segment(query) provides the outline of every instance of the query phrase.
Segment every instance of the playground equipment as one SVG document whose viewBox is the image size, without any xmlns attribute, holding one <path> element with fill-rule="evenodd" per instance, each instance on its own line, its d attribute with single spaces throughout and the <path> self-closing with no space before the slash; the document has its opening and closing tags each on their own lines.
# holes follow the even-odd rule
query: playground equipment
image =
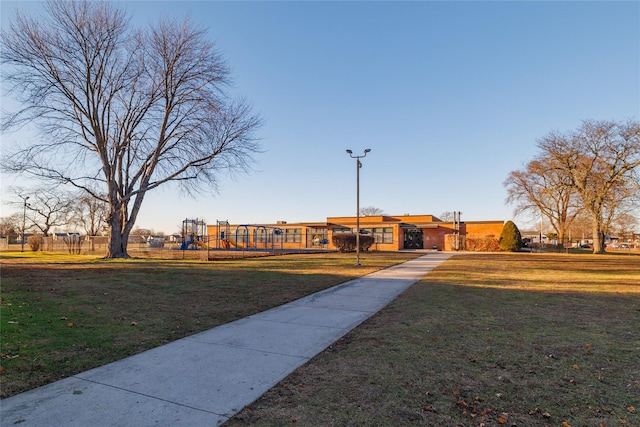
<svg viewBox="0 0 640 427">
<path fill-rule="evenodd" d="M 243 249 L 244 247 L 243 245 L 239 244 L 232 238 L 226 238 L 222 240 L 222 242 L 223 248 L 228 249 L 232 246 L 237 247 L 235 248 Z"/>
<path fill-rule="evenodd" d="M 195 219 L 184 219 L 182 225 L 182 243 L 180 248 L 181 250 L 196 249 L 200 248 L 209 249 L 208 245 L 203 241 L 206 237 L 206 224 L 203 220 Z"/>
<path fill-rule="evenodd" d="M 230 240 L 230 225 L 228 220 L 216 220 L 216 248 L 229 249 L 231 245 L 236 245 L 235 242 Z"/>
<path fill-rule="evenodd" d="M 199 240 L 194 240 L 193 243 L 194 244 L 205 249 L 211 249 L 210 247 L 201 241 Z"/>
<path fill-rule="evenodd" d="M 207 228 L 205 220 L 197 219 L 185 219 L 182 224 L 182 241 L 180 245 L 181 250 L 195 249 L 218 250 L 255 251 L 274 252 L 278 250 L 282 251 L 284 247 L 284 231 L 279 227 L 251 224 L 243 224 L 232 227 L 228 220 L 216 220 L 215 236 L 212 227 Z M 207 235 L 207 231 L 212 233 Z"/>
<path fill-rule="evenodd" d="M 243 224 L 237 226 L 235 232 L 235 239 L 233 242 L 236 249 L 249 249 L 269 251 L 270 250 L 274 252 L 276 243 L 279 243 L 281 249 L 283 248 L 282 229 L 278 227 L 267 226 L 261 225 Z M 252 233 L 249 232 L 250 228 L 252 229 Z M 271 246 L 269 249 L 269 242 Z"/>
<path fill-rule="evenodd" d="M 231 227 L 228 221 L 217 220 L 216 229 L 217 237 L 216 235 L 217 248 L 225 249 L 246 250 L 255 250 L 274 251 L 276 248 L 276 244 L 279 244 L 279 249 L 283 249 L 282 229 L 277 227 L 249 224 L 243 224 L 236 226 L 232 236 Z"/>
</svg>

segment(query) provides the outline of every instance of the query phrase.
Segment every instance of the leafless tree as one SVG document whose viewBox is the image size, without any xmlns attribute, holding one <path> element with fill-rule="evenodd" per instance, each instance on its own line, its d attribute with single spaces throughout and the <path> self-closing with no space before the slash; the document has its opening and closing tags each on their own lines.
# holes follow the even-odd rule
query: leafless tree
<svg viewBox="0 0 640 427">
<path fill-rule="evenodd" d="M 577 193 L 572 184 L 569 176 L 553 165 L 553 159 L 545 156 L 540 156 L 527 164 L 524 169 L 512 171 L 504 183 L 508 194 L 507 203 L 517 205 L 514 212 L 516 216 L 527 213 L 546 217 L 561 242 L 565 241 L 569 227 L 581 210 Z"/>
<path fill-rule="evenodd" d="M 144 236 L 154 236 L 158 234 L 154 229 L 150 229 L 137 227 L 132 230 L 131 235 Z"/>
<path fill-rule="evenodd" d="M 103 201 L 107 197 L 95 198 L 84 193 L 72 199 L 71 214 L 70 223 L 78 226 L 83 229 L 87 236 L 96 236 L 101 234 L 104 230 L 106 226 L 106 220 L 109 210 L 108 204 Z"/>
<path fill-rule="evenodd" d="M 576 131 L 564 133 L 553 132 L 542 138 L 538 144 L 543 156 L 552 160 L 553 173 L 569 177 L 572 186 L 580 197 L 582 206 L 591 216 L 594 245 L 594 253 L 604 253 L 604 230 L 608 216 L 612 218 L 616 207 L 620 205 L 620 198 L 636 197 L 639 179 L 638 170 L 640 166 L 640 122 L 630 120 L 626 122 L 600 121 L 584 121 Z M 637 189 L 630 192 L 626 189 Z"/>
<path fill-rule="evenodd" d="M 18 200 L 7 202 L 9 204 L 21 209 L 24 207 L 26 215 L 26 224 L 25 229 L 38 229 L 46 238 L 54 227 L 67 225 L 70 215 L 72 202 L 68 195 L 55 189 L 41 188 L 27 190 L 19 187 L 14 187 L 9 190 L 16 195 Z M 28 197 L 28 202 L 24 202 L 26 197 Z"/>
<path fill-rule="evenodd" d="M 16 213 L 10 216 L 0 218 L 0 237 L 5 237 L 11 240 L 16 240 L 18 236 L 22 231 L 22 222 L 23 218 L 21 213 Z"/>
<path fill-rule="evenodd" d="M 620 214 L 610 226 L 610 230 L 612 234 L 618 237 L 624 241 L 632 241 L 636 230 L 639 224 L 638 218 L 630 213 Z"/>
<path fill-rule="evenodd" d="M 582 210 L 572 222 L 567 231 L 568 235 L 570 241 L 582 240 L 586 240 L 590 236 L 592 228 L 592 223 L 589 212 Z"/>
<path fill-rule="evenodd" d="M 386 215 L 386 213 L 382 209 L 372 206 L 367 206 L 369 207 L 364 207 L 360 209 L 360 215 L 365 216 L 375 216 Z"/>
<path fill-rule="evenodd" d="M 636 225 L 635 216 L 640 205 L 640 191 L 629 183 L 625 182 L 612 188 L 611 194 L 605 202 L 603 218 L 603 231 L 608 234 L 617 234 L 626 233 L 630 231 L 627 227 Z"/>
<path fill-rule="evenodd" d="M 450 211 L 447 211 L 440 213 L 437 218 L 444 222 L 452 222 L 454 219 L 454 212 Z"/>
<path fill-rule="evenodd" d="M 32 123 L 38 126 L 41 141 L 19 143 L 3 160 L 4 170 L 33 176 L 54 183 L 70 184 L 110 206 L 107 221 L 111 233 L 107 258 L 127 257 L 127 241 L 147 192 L 161 185 L 174 182 L 188 193 L 209 189 L 216 190 L 219 173 L 246 172 L 260 147 L 254 136 L 261 124 L 261 118 L 253 114 L 246 101 L 229 99 L 225 89 L 230 80 L 228 68 L 204 30 L 195 27 L 188 21 L 161 21 L 145 30 L 133 28 L 126 14 L 111 2 L 51 0 L 45 3 L 44 16 L 34 18 L 18 14 L 9 31 L 3 32 L 1 40 L 1 65 L 8 91 L 22 107 L 3 119 L 3 130 L 10 130 Z"/>
<path fill-rule="evenodd" d="M 462 214 L 462 212 L 458 211 L 444 211 L 437 216 L 437 220 L 438 219 L 443 222 L 450 222 L 459 221 Z"/>
</svg>

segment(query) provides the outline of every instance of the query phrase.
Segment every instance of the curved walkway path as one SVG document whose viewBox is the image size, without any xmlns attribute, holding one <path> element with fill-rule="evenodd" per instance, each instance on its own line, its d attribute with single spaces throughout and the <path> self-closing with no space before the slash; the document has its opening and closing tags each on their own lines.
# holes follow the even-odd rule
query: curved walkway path
<svg viewBox="0 0 640 427">
<path fill-rule="evenodd" d="M 264 312 L 164 345 L 136 355 L 0 401 L 0 425 L 43 426 L 215 426 L 223 423 L 299 367 L 381 309 L 427 273 L 453 254 L 434 252 L 401 264 L 361 277 Z"/>
</svg>

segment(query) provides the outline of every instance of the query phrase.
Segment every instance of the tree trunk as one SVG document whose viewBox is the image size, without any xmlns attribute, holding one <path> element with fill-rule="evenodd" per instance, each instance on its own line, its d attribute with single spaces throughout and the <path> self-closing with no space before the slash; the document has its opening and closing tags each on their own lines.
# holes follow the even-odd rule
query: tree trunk
<svg viewBox="0 0 640 427">
<path fill-rule="evenodd" d="M 127 244 L 128 239 L 115 227 L 110 227 L 110 237 L 107 254 L 105 258 L 129 258 L 127 251 Z"/>
<path fill-rule="evenodd" d="M 113 190 L 110 192 L 113 196 L 111 198 L 111 208 L 107 221 L 110 231 L 109 249 L 106 258 L 128 258 L 130 257 L 127 251 L 128 238 L 135 222 L 144 198 L 145 192 L 148 191 L 148 177 L 140 186 L 145 190 L 138 193 L 133 202 L 130 214 L 128 202 L 123 202 L 119 199 L 117 191 Z"/>
<path fill-rule="evenodd" d="M 126 205 L 121 204 L 117 210 L 112 211 L 107 219 L 109 226 L 110 237 L 107 254 L 105 258 L 130 258 L 127 251 L 128 237 L 128 233 L 127 228 L 124 223 L 125 219 L 122 210 L 126 208 Z"/>
<path fill-rule="evenodd" d="M 602 230 L 602 225 L 600 221 L 595 217 L 593 227 L 593 254 L 601 254 L 605 253 L 604 236 Z"/>
</svg>

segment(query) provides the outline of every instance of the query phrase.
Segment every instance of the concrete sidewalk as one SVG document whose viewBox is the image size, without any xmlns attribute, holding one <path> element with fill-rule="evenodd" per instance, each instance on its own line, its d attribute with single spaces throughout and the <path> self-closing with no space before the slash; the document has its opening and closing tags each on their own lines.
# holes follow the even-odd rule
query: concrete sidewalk
<svg viewBox="0 0 640 427">
<path fill-rule="evenodd" d="M 362 277 L 275 308 L 159 347 L 142 353 L 0 401 L 0 422 L 2 426 L 16 425 L 25 426 L 217 426 L 251 403 L 289 374 L 382 308 L 429 271 L 452 255 L 438 251 Z"/>
</svg>

